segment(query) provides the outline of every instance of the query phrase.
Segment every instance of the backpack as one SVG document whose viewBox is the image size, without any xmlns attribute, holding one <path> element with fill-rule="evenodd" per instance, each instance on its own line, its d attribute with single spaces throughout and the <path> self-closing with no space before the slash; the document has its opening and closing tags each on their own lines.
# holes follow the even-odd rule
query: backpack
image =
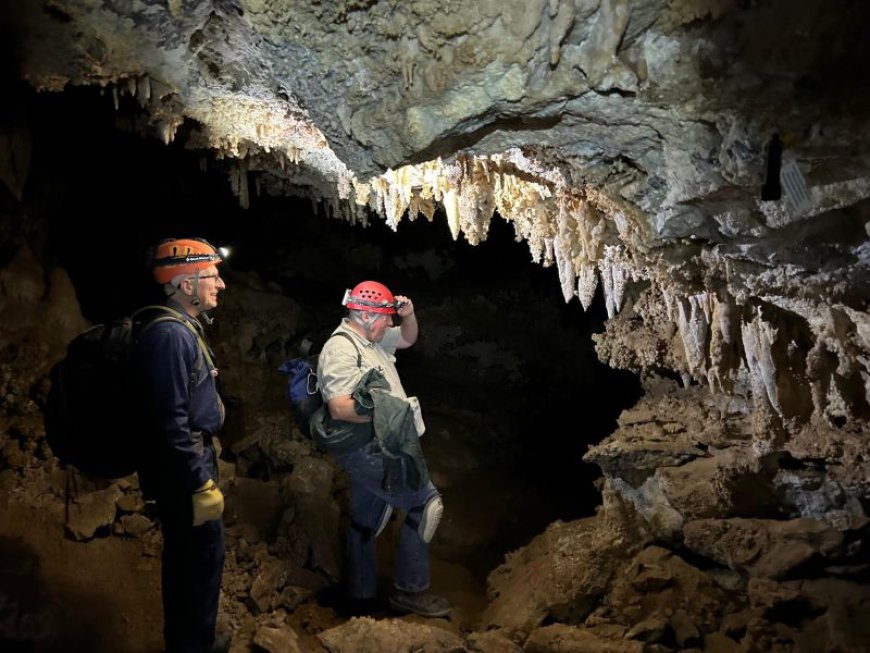
<svg viewBox="0 0 870 653">
<path fill-rule="evenodd" d="M 75 337 L 68 346 L 66 357 L 54 365 L 49 374 L 51 382 L 45 413 L 46 439 L 53 453 L 64 467 L 71 465 L 88 476 L 113 479 L 130 475 L 137 469 L 147 421 L 138 416 L 140 409 L 135 388 L 136 380 L 132 371 L 132 357 L 137 337 L 152 325 L 162 321 L 171 320 L 183 323 L 196 335 L 203 357 L 210 359 L 209 350 L 196 330 L 178 311 L 166 306 L 154 305 L 139 309 L 130 316 L 95 326 Z"/>
<path fill-rule="evenodd" d="M 316 371 L 318 355 L 289 359 L 278 368 L 279 372 L 288 375 L 288 397 L 293 417 L 298 427 L 305 437 L 310 438 L 309 422 L 311 417 L 324 403 L 320 391 L 319 382 Z M 330 338 L 337 336 L 343 337 L 350 341 L 357 353 L 357 367 L 362 368 L 362 356 L 352 337 L 344 332 L 334 333 Z"/>
</svg>

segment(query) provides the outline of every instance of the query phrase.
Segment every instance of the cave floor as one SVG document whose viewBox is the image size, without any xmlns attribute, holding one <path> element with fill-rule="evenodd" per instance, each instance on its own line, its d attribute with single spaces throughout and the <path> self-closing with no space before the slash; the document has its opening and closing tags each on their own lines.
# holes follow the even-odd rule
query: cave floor
<svg viewBox="0 0 870 653">
<path fill-rule="evenodd" d="M 74 651 L 125 653 L 157 653 L 162 650 L 162 616 L 160 592 L 160 541 L 155 530 L 151 540 L 112 535 L 102 529 L 95 538 L 80 543 L 65 534 L 64 490 L 65 474 L 50 461 L 17 470 L 3 470 L 6 500 L 0 515 L 0 574 L 4 604 L 0 604 L 0 648 L 7 652 L 55 653 Z M 511 497 L 511 478 L 498 478 L 498 472 L 487 470 L 452 481 L 434 464 L 432 472 L 447 485 L 443 490 L 448 511 L 442 524 L 447 542 L 432 544 L 432 590 L 447 597 L 455 608 L 451 619 L 428 622 L 458 633 L 475 629 L 478 617 L 486 605 L 484 576 L 503 559 L 504 549 L 491 540 L 521 517 L 524 507 Z M 294 611 L 277 618 L 296 632 L 303 651 L 325 651 L 315 635 L 348 620 L 336 587 L 300 604 Z M 401 515 L 395 515 L 379 541 L 380 597 L 388 596 L 392 561 Z M 238 633 L 240 628 L 248 628 L 233 651 L 247 651 L 254 619 L 238 620 L 241 611 L 227 591 L 222 594 L 219 625 Z M 398 617 L 386 608 L 371 615 L 376 618 Z M 224 588 L 235 583 L 230 569 L 225 570 Z M 427 622 L 416 616 L 403 616 L 408 621 Z M 442 459 L 450 461 L 449 446 Z M 515 532 L 507 537 L 520 538 L 525 536 Z M 533 493 L 526 492 L 530 507 Z"/>
<path fill-rule="evenodd" d="M 56 506 L 36 508 L 12 497 L 0 513 L 0 552 L 3 593 L 9 603 L 0 612 L 2 649 L 8 653 L 25 652 L 55 653 L 77 651 L 96 653 L 157 653 L 162 650 L 162 616 L 160 592 L 160 557 L 148 551 L 141 541 L 114 536 L 97 537 L 87 542 L 77 542 L 65 536 L 62 499 Z M 450 628 L 462 629 L 472 624 L 485 603 L 481 586 L 463 566 L 432 557 L 433 589 L 448 597 L 455 611 Z M 345 621 L 332 606 L 310 600 L 286 619 L 308 651 L 322 650 L 314 634 Z M 392 538 L 386 537 L 380 547 L 382 570 L 389 570 Z M 373 614 L 376 618 L 397 616 L 385 611 Z M 9 639 L 3 639 L 3 632 L 14 635 Z M 383 585 L 389 584 L 388 577 L 382 576 Z"/>
</svg>

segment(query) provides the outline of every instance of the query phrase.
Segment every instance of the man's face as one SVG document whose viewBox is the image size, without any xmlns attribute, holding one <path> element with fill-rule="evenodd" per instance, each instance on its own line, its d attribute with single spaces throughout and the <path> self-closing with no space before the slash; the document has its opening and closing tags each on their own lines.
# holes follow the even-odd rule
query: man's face
<svg viewBox="0 0 870 653">
<path fill-rule="evenodd" d="M 220 276 L 216 266 L 212 266 L 199 272 L 197 284 L 201 310 L 206 311 L 214 309 L 218 304 L 218 295 L 221 290 L 225 289 L 225 284 Z"/>
<path fill-rule="evenodd" d="M 393 322 L 392 314 L 376 314 L 371 323 L 370 332 L 372 342 L 380 342 L 383 338 L 387 329 L 392 326 Z"/>
</svg>

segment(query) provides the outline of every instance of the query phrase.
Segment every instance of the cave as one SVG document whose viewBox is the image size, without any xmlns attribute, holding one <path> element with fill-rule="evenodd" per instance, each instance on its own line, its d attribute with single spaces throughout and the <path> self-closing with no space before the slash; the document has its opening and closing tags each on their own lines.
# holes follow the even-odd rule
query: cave
<svg viewBox="0 0 870 653">
<path fill-rule="evenodd" d="M 52 368 L 78 333 L 164 299 L 146 264 L 147 248 L 166 237 L 203 237 L 232 251 L 220 270 L 226 286 L 207 332 L 219 365 L 227 419 L 219 437 L 227 551 L 218 621 L 233 637 L 232 652 L 466 651 L 480 653 L 869 651 L 870 417 L 870 166 L 867 159 L 868 8 L 857 2 L 639 0 L 430 3 L 389 1 L 137 0 L 131 3 L 42 0 L 0 10 L 4 53 L 0 177 L 0 639 L 3 651 L 161 652 L 160 530 L 152 502 L 143 501 L 137 478 L 97 479 L 60 464 L 46 440 L 44 418 Z M 431 548 L 432 588 L 452 602 L 449 619 L 395 615 L 386 604 L 361 617 L 349 610 L 342 595 L 344 534 L 350 526 L 347 475 L 294 424 L 281 362 L 320 348 L 342 318 L 345 289 L 372 278 L 414 301 L 421 337 L 397 358 L 403 385 L 422 402 L 427 428 L 420 442 L 446 511 Z M 401 515 L 395 514 L 378 540 L 380 591 L 387 593 Z"/>
</svg>

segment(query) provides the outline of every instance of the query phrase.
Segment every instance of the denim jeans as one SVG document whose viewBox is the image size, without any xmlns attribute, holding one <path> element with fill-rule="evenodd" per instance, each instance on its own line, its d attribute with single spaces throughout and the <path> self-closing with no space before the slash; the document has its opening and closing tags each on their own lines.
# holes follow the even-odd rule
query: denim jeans
<svg viewBox="0 0 870 653">
<path fill-rule="evenodd" d="M 350 598 L 363 599 L 375 597 L 377 588 L 377 565 L 375 539 L 374 535 L 388 505 L 406 512 L 409 518 L 402 524 L 394 572 L 394 584 L 397 589 L 409 592 L 423 591 L 429 587 L 429 545 L 423 542 L 418 535 L 416 525 L 420 520 L 426 503 L 439 494 L 431 482 L 420 490 L 388 493 L 384 489 L 385 458 L 371 452 L 375 443 L 371 442 L 353 452 L 335 457 L 337 461 L 350 477 L 351 514 L 354 525 L 349 529 L 347 539 L 347 593 Z"/>
</svg>

